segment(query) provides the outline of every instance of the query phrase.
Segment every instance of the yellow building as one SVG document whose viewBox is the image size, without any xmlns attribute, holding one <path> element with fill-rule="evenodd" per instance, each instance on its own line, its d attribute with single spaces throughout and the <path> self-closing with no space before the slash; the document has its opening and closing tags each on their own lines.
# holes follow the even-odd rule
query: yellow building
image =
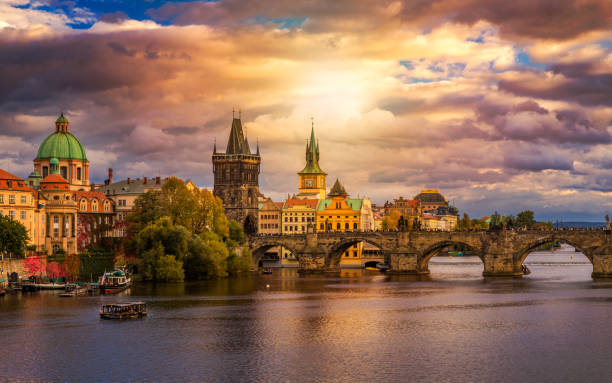
<svg viewBox="0 0 612 383">
<path fill-rule="evenodd" d="M 326 173 L 322 171 L 318 164 L 319 158 L 319 146 L 315 139 L 314 131 L 314 127 L 312 127 L 310 140 L 306 147 L 306 165 L 304 169 L 298 173 L 299 180 L 298 193 L 297 198 L 315 199 L 324 199 L 326 192 Z"/>
<path fill-rule="evenodd" d="M 326 199 L 319 200 L 316 213 L 316 226 L 318 232 L 344 232 L 349 231 L 372 230 L 376 229 L 371 207 L 371 202 L 367 199 L 349 199 L 346 190 L 337 179 Z M 348 248 L 342 255 L 340 267 L 363 267 L 362 260 L 363 243 L 359 243 Z"/>
<path fill-rule="evenodd" d="M 28 186 L 24 180 L 12 174 L 0 169 L 0 215 L 8 216 L 24 225 L 28 233 L 29 239 L 29 245 L 35 245 L 37 251 L 42 251 L 44 247 L 45 229 L 45 216 L 39 207 L 38 194 L 35 190 Z"/>
<path fill-rule="evenodd" d="M 58 167 L 56 159 L 51 159 L 51 173 L 40 182 L 40 193 L 45 196 L 45 202 L 44 211 L 46 215 L 45 220 L 45 248 L 49 254 L 62 250 L 71 255 L 77 253 L 77 203 L 75 194 L 71 193 L 69 182 L 58 174 Z"/>
</svg>

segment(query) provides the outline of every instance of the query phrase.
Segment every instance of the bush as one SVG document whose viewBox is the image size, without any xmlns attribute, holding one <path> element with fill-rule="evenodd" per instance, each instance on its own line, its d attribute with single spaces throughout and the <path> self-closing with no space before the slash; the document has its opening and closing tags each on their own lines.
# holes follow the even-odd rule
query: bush
<svg viewBox="0 0 612 383">
<path fill-rule="evenodd" d="M 183 262 L 179 261 L 172 255 L 162 255 L 156 262 L 156 272 L 155 279 L 159 281 L 183 281 L 184 277 Z"/>
</svg>

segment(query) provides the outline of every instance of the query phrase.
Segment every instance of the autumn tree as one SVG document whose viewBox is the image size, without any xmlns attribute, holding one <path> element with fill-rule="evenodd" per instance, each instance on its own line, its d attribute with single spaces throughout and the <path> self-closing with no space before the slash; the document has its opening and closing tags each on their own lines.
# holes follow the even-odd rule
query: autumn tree
<svg viewBox="0 0 612 383">
<path fill-rule="evenodd" d="M 521 228 L 532 228 L 535 224 L 536 222 L 534 218 L 534 212 L 530 210 L 526 210 L 517 214 L 516 220 L 515 222 L 515 226 Z"/>
</svg>

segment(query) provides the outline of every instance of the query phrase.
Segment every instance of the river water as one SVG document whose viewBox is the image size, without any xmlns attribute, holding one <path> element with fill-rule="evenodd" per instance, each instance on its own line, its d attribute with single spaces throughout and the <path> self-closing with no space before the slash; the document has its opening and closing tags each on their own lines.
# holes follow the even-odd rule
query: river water
<svg viewBox="0 0 612 383">
<path fill-rule="evenodd" d="M 430 261 L 430 277 L 388 276 L 361 270 L 344 270 L 340 277 L 300 276 L 291 269 L 276 270 L 273 275 L 250 275 L 228 280 L 179 284 L 138 284 L 122 295 L 61 298 L 54 291 L 0 297 L 0 381 L 15 382 L 324 382 L 590 382 L 612 381 L 612 328 L 612 282 L 591 280 L 592 267 L 584 256 L 565 253 L 529 255 L 526 262 L 533 273 L 520 279 L 484 280 L 481 261 L 472 257 L 435 257 Z M 125 321 L 100 321 L 98 311 L 101 303 L 142 299 L 148 303 L 149 315 L 145 319 Z"/>
</svg>

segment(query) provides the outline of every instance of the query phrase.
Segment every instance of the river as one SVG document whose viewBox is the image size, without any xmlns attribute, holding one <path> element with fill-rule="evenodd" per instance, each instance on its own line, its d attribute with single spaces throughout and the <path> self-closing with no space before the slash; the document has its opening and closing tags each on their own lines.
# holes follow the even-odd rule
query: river
<svg viewBox="0 0 612 383">
<path fill-rule="evenodd" d="M 300 276 L 292 269 L 275 270 L 273 275 L 250 275 L 226 280 L 178 284 L 137 284 L 122 295 L 61 298 L 54 291 L 0 297 L 0 381 L 20 382 L 414 382 L 592 382 L 612 380 L 612 327 L 612 282 L 591 280 L 591 266 L 584 256 L 569 252 L 552 254 L 531 254 L 526 261 L 532 273 L 522 278 L 489 280 L 482 277 L 482 263 L 475 257 L 434 257 L 430 263 L 430 277 L 390 276 L 362 270 L 344 270 L 340 276 Z M 145 300 L 150 313 L 145 319 L 125 321 L 101 321 L 97 311 L 103 302 Z"/>
</svg>

